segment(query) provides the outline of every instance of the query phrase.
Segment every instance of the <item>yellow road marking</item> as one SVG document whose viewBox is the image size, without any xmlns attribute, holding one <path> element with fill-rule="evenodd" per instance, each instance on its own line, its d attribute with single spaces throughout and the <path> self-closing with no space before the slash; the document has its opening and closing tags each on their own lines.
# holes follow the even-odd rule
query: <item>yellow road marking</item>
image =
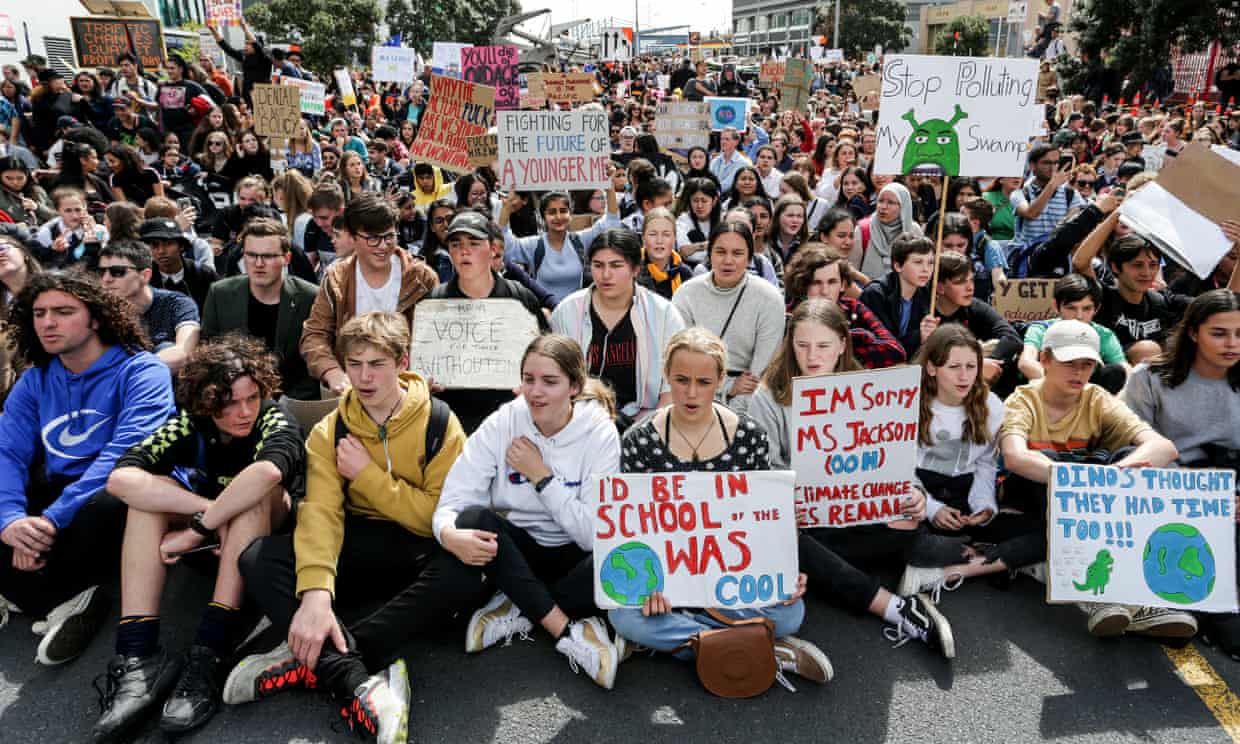
<svg viewBox="0 0 1240 744">
<path fill-rule="evenodd" d="M 1164 646 L 1163 649 L 1173 664 L 1178 675 L 1198 696 L 1218 721 L 1225 733 L 1235 742 L 1240 743 L 1240 698 L 1235 695 L 1204 656 L 1191 643 L 1179 649 Z"/>
</svg>

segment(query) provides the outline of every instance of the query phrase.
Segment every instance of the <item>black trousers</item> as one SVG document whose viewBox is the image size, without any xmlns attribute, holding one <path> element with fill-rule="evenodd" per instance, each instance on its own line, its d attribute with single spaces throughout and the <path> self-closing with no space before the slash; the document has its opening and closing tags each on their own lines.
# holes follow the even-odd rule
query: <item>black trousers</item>
<svg viewBox="0 0 1240 744">
<path fill-rule="evenodd" d="M 45 553 L 45 567 L 35 572 L 20 571 L 12 566 L 13 549 L 0 542 L 0 594 L 33 617 L 44 617 L 53 608 L 89 587 L 110 581 L 118 574 L 127 508 L 123 502 L 102 490 L 92 496 L 79 510 L 70 524 L 61 529 L 55 537 L 52 548 Z M 38 515 L 57 499 L 66 484 L 49 484 L 46 480 L 33 478 L 27 492 L 27 514 Z"/>
<path fill-rule="evenodd" d="M 486 530 L 498 534 L 498 552 L 490 563 L 482 567 L 468 566 L 457 561 L 460 566 L 470 573 L 481 577 L 484 573 L 494 585 L 505 593 L 527 618 L 536 623 L 557 606 L 572 619 L 588 617 L 598 613 L 593 597 L 594 582 L 592 555 L 571 542 L 562 546 L 548 547 L 540 545 L 526 531 L 489 509 L 473 508 L 464 511 L 457 517 L 457 528 Z"/>
<path fill-rule="evenodd" d="M 936 534 L 955 536 L 965 534 L 972 542 L 989 544 L 986 554 L 990 561 L 1001 557 L 1009 568 L 1016 568 L 1045 560 L 1045 484 L 1032 484 L 1041 488 L 1043 499 L 1041 511 L 1035 514 L 998 511 L 987 525 L 971 526 L 959 531 L 942 530 L 931 524 L 929 529 Z M 975 476 L 970 473 L 955 477 L 947 477 L 933 471 L 917 469 L 917 476 L 929 494 L 947 506 L 968 514 L 972 512 L 967 498 Z M 1033 493 L 1026 493 L 1019 498 L 1030 508 L 1038 509 Z M 1020 478 L 1019 488 L 1029 490 L 1031 482 Z M 1036 531 L 1041 533 L 1041 541 L 1031 538 Z M 1041 557 L 1039 557 L 1037 545 L 1041 544 Z M 1017 476 L 1008 475 L 1009 481 Z"/>
<path fill-rule="evenodd" d="M 315 672 L 325 689 L 342 697 L 353 693 L 345 683 L 361 669 L 378 670 L 395 660 L 406 640 L 438 627 L 455 613 L 475 608 L 487 597 L 481 576 L 461 570 L 462 564 L 430 538 L 416 535 L 394 522 L 349 515 L 345 521 L 344 538 L 337 564 L 335 603 L 338 611 L 376 601 L 384 603 L 378 609 L 345 628 L 350 651 L 342 655 L 329 640 L 324 643 Z M 292 535 L 273 535 L 256 540 L 240 556 L 239 565 L 247 590 L 281 635 L 286 636 L 292 619 L 301 603 L 296 594 L 296 566 Z"/>
</svg>

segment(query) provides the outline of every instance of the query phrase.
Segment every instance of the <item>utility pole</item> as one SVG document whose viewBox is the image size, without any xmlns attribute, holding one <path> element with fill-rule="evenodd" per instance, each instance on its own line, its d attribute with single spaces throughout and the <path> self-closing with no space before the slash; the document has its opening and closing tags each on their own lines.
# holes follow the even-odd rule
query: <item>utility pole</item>
<svg viewBox="0 0 1240 744">
<path fill-rule="evenodd" d="M 843 0 L 835 0 L 834 24 L 834 28 L 832 40 L 833 46 L 832 48 L 841 49 L 843 48 L 840 42 L 840 9 Z"/>
</svg>

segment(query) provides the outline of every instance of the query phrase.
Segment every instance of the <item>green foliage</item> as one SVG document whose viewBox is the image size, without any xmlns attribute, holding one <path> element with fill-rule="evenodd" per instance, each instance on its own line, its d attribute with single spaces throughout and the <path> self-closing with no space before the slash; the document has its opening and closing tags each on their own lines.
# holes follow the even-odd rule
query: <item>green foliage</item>
<svg viewBox="0 0 1240 744">
<path fill-rule="evenodd" d="M 828 36 L 827 48 L 843 48 L 848 58 L 864 57 L 865 53 L 871 52 L 876 44 L 881 44 L 885 52 L 901 52 L 911 40 L 911 33 L 905 25 L 906 5 L 900 0 L 835 0 L 842 3 L 840 17 L 840 33 L 842 45 L 833 37 L 834 21 L 834 7 L 832 2 L 821 2 L 816 6 L 815 34 Z"/>
<path fill-rule="evenodd" d="M 267 34 L 273 40 L 298 42 L 301 47 L 304 66 L 323 76 L 329 76 L 333 68 L 352 64 L 359 59 L 369 64 L 370 49 L 376 42 L 376 33 L 383 15 L 377 0 L 271 0 L 267 3 L 253 5 L 246 10 L 246 18 L 252 27 Z"/>
<path fill-rule="evenodd" d="M 949 56 L 989 56 L 989 23 L 983 16 L 961 16 L 952 20 L 939 31 L 934 43 L 935 54 Z M 959 32 L 959 39 L 954 38 Z"/>
<path fill-rule="evenodd" d="M 480 45 L 490 44 L 493 31 L 500 18 L 520 12 L 520 4 L 515 0 L 474 0 L 470 2 L 463 0 L 389 0 L 385 20 L 393 34 L 400 31 L 404 46 L 415 48 L 425 57 L 429 57 L 435 41 L 468 43 Z"/>
<path fill-rule="evenodd" d="M 1073 6 L 1069 28 L 1077 37 L 1077 49 L 1089 59 L 1101 58 L 1107 65 L 1128 74 L 1133 85 L 1139 85 L 1148 80 L 1156 69 L 1166 64 L 1174 45 L 1185 53 L 1202 52 L 1214 41 L 1220 41 L 1225 49 L 1240 42 L 1240 0 L 1086 0 Z"/>
</svg>

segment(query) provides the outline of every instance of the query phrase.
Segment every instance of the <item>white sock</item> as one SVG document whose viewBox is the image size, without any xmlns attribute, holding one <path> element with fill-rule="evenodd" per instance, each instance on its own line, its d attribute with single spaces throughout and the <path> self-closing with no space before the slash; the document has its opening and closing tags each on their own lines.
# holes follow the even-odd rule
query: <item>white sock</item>
<svg viewBox="0 0 1240 744">
<path fill-rule="evenodd" d="M 900 625 L 902 621 L 901 613 L 905 600 L 898 596 L 892 595 L 883 615 L 885 621 L 893 625 Z"/>
</svg>

